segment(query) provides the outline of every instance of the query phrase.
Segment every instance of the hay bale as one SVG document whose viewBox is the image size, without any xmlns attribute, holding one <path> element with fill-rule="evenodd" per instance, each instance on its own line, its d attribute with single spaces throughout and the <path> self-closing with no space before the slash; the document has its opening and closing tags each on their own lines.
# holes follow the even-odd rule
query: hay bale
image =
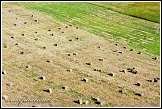
<svg viewBox="0 0 162 109">
<path fill-rule="evenodd" d="M 114 73 L 108 73 L 109 76 L 114 76 Z"/>
<path fill-rule="evenodd" d="M 117 50 L 113 50 L 113 52 L 117 52 Z"/>
<path fill-rule="evenodd" d="M 62 33 L 64 33 L 63 31 Z"/>
<path fill-rule="evenodd" d="M 92 65 L 92 63 L 88 62 L 89 63 L 85 63 L 88 65 Z"/>
<path fill-rule="evenodd" d="M 62 28 L 59 27 L 58 29 L 60 30 Z"/>
<path fill-rule="evenodd" d="M 2 95 L 2 99 L 5 100 L 9 99 L 8 98 L 8 96 L 6 95 Z"/>
<path fill-rule="evenodd" d="M 73 53 L 73 55 L 76 55 L 76 53 Z"/>
<path fill-rule="evenodd" d="M 10 83 L 6 83 L 7 86 L 12 86 L 14 84 Z"/>
<path fill-rule="evenodd" d="M 17 43 L 14 45 L 18 45 L 18 43 Z"/>
<path fill-rule="evenodd" d="M 51 31 L 51 29 L 48 29 L 48 31 Z"/>
<path fill-rule="evenodd" d="M 46 62 L 50 63 L 50 61 L 48 59 Z"/>
<path fill-rule="evenodd" d="M 143 52 L 139 52 L 136 54 L 141 54 Z"/>
<path fill-rule="evenodd" d="M 52 88 L 48 88 L 50 89 L 47 89 L 47 92 L 52 93 Z"/>
<path fill-rule="evenodd" d="M 12 39 L 14 39 L 14 36 L 11 36 Z"/>
<path fill-rule="evenodd" d="M 27 24 L 27 22 L 24 22 L 24 24 Z"/>
<path fill-rule="evenodd" d="M 123 90 L 119 89 L 121 90 L 118 90 L 119 93 L 123 93 Z"/>
<path fill-rule="evenodd" d="M 16 24 L 13 25 L 16 26 Z"/>
<path fill-rule="evenodd" d="M 135 95 L 139 96 L 143 96 L 143 94 L 139 93 L 135 93 Z"/>
<path fill-rule="evenodd" d="M 83 78 L 82 81 L 87 82 L 88 82 L 88 79 L 87 78 Z"/>
<path fill-rule="evenodd" d="M 76 27 L 77 30 L 79 27 Z"/>
<path fill-rule="evenodd" d="M 34 15 L 31 15 L 32 18 Z"/>
<path fill-rule="evenodd" d="M 68 72 L 72 72 L 72 69 L 67 69 Z"/>
<path fill-rule="evenodd" d="M 151 59 L 156 60 L 157 60 L 157 57 L 154 57 Z"/>
<path fill-rule="evenodd" d="M 76 37 L 77 40 L 80 38 Z"/>
<path fill-rule="evenodd" d="M 70 87 L 67 86 L 63 86 L 62 89 L 66 90 Z"/>
<path fill-rule="evenodd" d="M 132 70 L 131 72 L 134 74 L 137 74 L 137 70 L 133 69 Z"/>
<path fill-rule="evenodd" d="M 94 103 L 101 105 L 105 104 L 104 103 L 104 101 L 97 101 Z"/>
<path fill-rule="evenodd" d="M 36 34 L 38 33 L 36 32 L 35 32 Z"/>
<path fill-rule="evenodd" d="M 118 44 L 116 44 L 114 45 L 118 46 Z"/>
<path fill-rule="evenodd" d="M 72 27 L 72 24 L 70 24 L 68 25 Z"/>
<path fill-rule="evenodd" d="M 72 41 L 72 39 L 69 39 L 69 41 Z"/>
<path fill-rule="evenodd" d="M 52 44 L 55 46 L 57 46 L 57 44 Z"/>
<path fill-rule="evenodd" d="M 126 70 L 118 70 L 121 72 L 126 73 Z"/>
<path fill-rule="evenodd" d="M 99 46 L 97 46 L 97 48 L 102 48 Z"/>
<path fill-rule="evenodd" d="M 33 20 L 36 22 L 38 22 L 38 20 Z"/>
<path fill-rule="evenodd" d="M 117 52 L 121 54 L 123 53 L 121 52 Z"/>
<path fill-rule="evenodd" d="M 46 80 L 45 76 L 40 76 L 39 79 L 44 80 Z"/>
<path fill-rule="evenodd" d="M 103 61 L 103 59 L 99 59 L 99 61 Z"/>
<path fill-rule="evenodd" d="M 133 49 L 130 49 L 130 51 L 133 51 Z"/>
<path fill-rule="evenodd" d="M 23 50 L 22 52 L 21 50 L 20 54 L 24 54 Z"/>
<path fill-rule="evenodd" d="M 37 38 L 33 39 L 37 41 L 39 39 Z"/>
<path fill-rule="evenodd" d="M 22 34 L 20 35 L 24 36 L 24 34 Z"/>
<path fill-rule="evenodd" d="M 53 32 L 52 34 L 49 35 L 53 36 Z"/>
<path fill-rule="evenodd" d="M 138 83 L 136 83 L 133 85 L 140 86 L 141 86 L 141 84 L 137 82 Z"/>
<path fill-rule="evenodd" d="M 70 54 L 68 54 L 66 55 L 70 56 Z"/>
<path fill-rule="evenodd" d="M 125 48 L 126 49 L 125 45 L 123 48 Z"/>
<path fill-rule="evenodd" d="M 46 49 L 46 47 L 42 47 L 42 49 Z"/>
<path fill-rule="evenodd" d="M 152 82 L 152 80 L 147 80 L 148 82 Z"/>
<path fill-rule="evenodd" d="M 154 78 L 154 82 L 158 82 L 158 79 L 156 78 Z"/>
<path fill-rule="evenodd" d="M 68 26 L 65 26 L 65 28 L 68 28 Z"/>
<path fill-rule="evenodd" d="M 96 97 L 98 98 L 95 97 L 92 97 L 92 100 L 98 102 L 96 101 L 100 101 L 100 98 Z"/>
<path fill-rule="evenodd" d="M 7 74 L 7 72 L 8 71 L 4 70 L 3 69 L 2 74 L 6 75 L 4 74 Z"/>
</svg>

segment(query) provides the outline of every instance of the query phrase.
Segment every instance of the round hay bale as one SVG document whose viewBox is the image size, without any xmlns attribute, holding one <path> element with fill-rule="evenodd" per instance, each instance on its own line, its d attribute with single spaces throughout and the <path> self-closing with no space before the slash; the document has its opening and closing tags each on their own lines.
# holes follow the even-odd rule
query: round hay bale
<svg viewBox="0 0 162 109">
<path fill-rule="evenodd" d="M 16 26 L 16 24 L 13 25 Z"/>
<path fill-rule="evenodd" d="M 22 52 L 21 50 L 20 54 L 24 54 L 23 50 Z"/>
<path fill-rule="evenodd" d="M 46 49 L 46 47 L 42 47 L 42 49 Z"/>
<path fill-rule="evenodd" d="M 36 34 L 38 33 L 36 32 L 35 32 Z"/>
<path fill-rule="evenodd" d="M 140 86 L 141 86 L 141 84 L 137 82 L 138 83 L 136 83 L 133 85 Z"/>
<path fill-rule="evenodd" d="M 12 39 L 14 39 L 14 36 L 11 36 Z"/>
<path fill-rule="evenodd" d="M 14 45 L 18 45 L 18 43 L 17 43 Z"/>
<path fill-rule="evenodd" d="M 143 52 L 139 52 L 136 54 L 141 54 Z"/>
<path fill-rule="evenodd" d="M 24 36 L 24 34 L 21 34 L 21 36 Z"/>
<path fill-rule="evenodd" d="M 5 100 L 9 99 L 8 98 L 8 96 L 6 95 L 2 95 L 2 99 Z"/>
<path fill-rule="evenodd" d="M 55 46 L 57 46 L 57 44 L 52 44 Z"/>
<path fill-rule="evenodd" d="M 65 32 L 60 32 L 63 33 Z"/>
<path fill-rule="evenodd" d="M 39 79 L 44 80 L 46 80 L 45 76 L 40 76 Z"/>
<path fill-rule="evenodd" d="M 125 45 L 123 48 L 125 48 L 126 49 Z"/>
<path fill-rule="evenodd" d="M 66 55 L 70 56 L 70 54 L 68 54 Z"/>
<path fill-rule="evenodd" d="M 80 38 L 76 37 L 77 40 Z"/>
<path fill-rule="evenodd" d="M 27 24 L 27 22 L 24 22 L 24 24 Z"/>
<path fill-rule="evenodd" d="M 53 36 L 53 32 L 52 34 L 49 35 Z"/>
<path fill-rule="evenodd" d="M 133 69 L 132 70 L 131 72 L 134 74 L 137 74 L 137 70 Z"/>
<path fill-rule="evenodd" d="M 157 60 L 157 57 L 154 57 L 151 59 L 156 60 Z"/>
<path fill-rule="evenodd" d="M 118 44 L 116 44 L 114 45 L 118 46 Z"/>
<path fill-rule="evenodd" d="M 76 55 L 76 53 L 73 53 L 73 55 Z"/>
<path fill-rule="evenodd" d="M 119 89 L 121 90 L 118 90 L 119 93 L 123 93 L 123 90 Z"/>
<path fill-rule="evenodd" d="M 6 83 L 7 86 L 12 86 L 14 84 L 10 83 Z"/>
<path fill-rule="evenodd" d="M 38 22 L 38 20 L 33 20 L 36 22 Z"/>
<path fill-rule="evenodd" d="M 47 91 L 50 93 L 52 93 L 52 88 L 49 88 Z"/>
<path fill-rule="evenodd" d="M 88 82 L 88 79 L 87 78 L 83 78 L 82 81 L 87 82 Z"/>
<path fill-rule="evenodd" d="M 48 29 L 48 31 L 51 31 L 51 29 Z"/>
<path fill-rule="evenodd" d="M 65 26 L 65 28 L 68 28 L 68 26 Z"/>
<path fill-rule="evenodd" d="M 109 76 L 114 76 L 114 73 L 108 73 Z"/>
<path fill-rule="evenodd" d="M 31 15 L 32 18 L 34 15 Z"/>
<path fill-rule="evenodd" d="M 72 41 L 72 39 L 69 39 L 69 41 Z"/>
<path fill-rule="evenodd" d="M 50 63 L 50 61 L 48 59 L 46 62 Z"/>
<path fill-rule="evenodd" d="M 77 30 L 79 27 L 76 27 Z"/>
<path fill-rule="evenodd" d="M 68 25 L 72 27 L 72 24 L 70 24 Z"/>
<path fill-rule="evenodd" d="M 37 41 L 39 39 L 37 38 L 33 39 Z"/>
<path fill-rule="evenodd" d="M 67 86 L 63 86 L 62 89 L 67 90 L 68 90 L 69 87 Z"/>
<path fill-rule="evenodd" d="M 7 74 L 7 72 L 8 71 L 4 70 L 3 69 L 2 74 L 6 75 L 4 74 Z"/>
<path fill-rule="evenodd" d="M 62 28 L 59 27 L 58 29 L 60 30 Z"/>
</svg>

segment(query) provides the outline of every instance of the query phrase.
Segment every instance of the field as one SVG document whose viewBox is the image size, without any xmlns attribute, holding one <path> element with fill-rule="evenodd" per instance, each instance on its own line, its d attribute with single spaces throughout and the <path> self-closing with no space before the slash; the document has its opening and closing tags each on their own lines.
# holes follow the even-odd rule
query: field
<svg viewBox="0 0 162 109">
<path fill-rule="evenodd" d="M 98 6 L 102 4 L 84 3 L 31 3 L 8 3 L 2 2 L 2 67 L 3 71 L 2 78 L 2 93 L 3 97 L 2 104 L 5 107 L 86 107 L 160 107 L 160 47 L 160 25 L 156 20 L 152 21 L 130 16 L 108 9 L 107 6 Z M 47 99 L 51 102 L 5 102 L 8 100 L 28 99 Z M 47 92 L 48 88 L 52 90 L 52 92 Z M 100 98 L 100 100 L 95 100 L 94 98 Z M 41 77 L 41 76 L 45 77 L 44 81 Z M 86 100 L 86 103 L 82 103 L 82 101 Z"/>
</svg>

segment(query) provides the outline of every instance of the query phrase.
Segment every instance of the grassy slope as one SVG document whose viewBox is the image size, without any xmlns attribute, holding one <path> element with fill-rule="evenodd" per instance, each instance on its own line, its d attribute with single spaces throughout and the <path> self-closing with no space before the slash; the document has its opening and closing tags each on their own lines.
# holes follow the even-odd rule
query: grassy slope
<svg viewBox="0 0 162 109">
<path fill-rule="evenodd" d="M 143 20 L 138 18 L 132 17 L 112 11 L 104 7 L 99 6 L 91 4 L 92 3 L 34 3 L 30 2 L 32 3 L 15 3 L 21 5 L 22 5 L 28 8 L 43 12 L 53 17 L 58 20 L 62 21 L 66 23 L 71 23 L 98 35 L 106 38 L 121 39 L 127 40 L 128 44 L 133 47 L 140 50 L 144 49 L 148 49 L 145 51 L 150 54 L 159 55 L 160 53 L 160 37 L 159 24 L 145 20 Z M 142 12 L 139 10 L 137 10 L 137 12 Z"/>
<path fill-rule="evenodd" d="M 120 3 L 121 2 L 117 3 L 118 2 L 114 3 L 113 2 L 109 3 L 105 3 L 99 2 L 101 3 L 96 2 L 98 3 L 91 3 L 99 6 L 102 6 L 112 10 L 115 11 L 125 14 L 137 17 L 138 18 L 140 18 L 155 22 L 160 23 L 160 2 L 136 2 L 124 3 L 126 2 Z"/>
</svg>

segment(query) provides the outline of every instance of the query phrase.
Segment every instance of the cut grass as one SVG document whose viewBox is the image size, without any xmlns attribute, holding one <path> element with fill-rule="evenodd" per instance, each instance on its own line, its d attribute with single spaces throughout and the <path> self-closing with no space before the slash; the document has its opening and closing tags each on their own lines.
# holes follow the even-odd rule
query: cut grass
<svg viewBox="0 0 162 109">
<path fill-rule="evenodd" d="M 121 3 L 121 2 L 116 3 L 118 2 L 111 3 L 113 2 L 107 3 L 101 3 L 103 2 L 97 3 L 97 2 L 95 3 L 91 3 L 99 6 L 105 7 L 111 10 L 122 13 L 128 15 L 135 17 L 140 18 L 154 22 L 160 23 L 160 2 L 125 2 Z"/>
<path fill-rule="evenodd" d="M 25 7 L 39 11 L 49 15 L 53 17 L 53 18 L 66 23 L 70 23 L 74 25 L 80 26 L 80 28 L 87 30 L 92 33 L 96 34 L 107 39 L 112 38 L 112 37 L 117 41 L 122 38 L 128 41 L 128 45 L 133 47 L 139 50 L 145 48 L 147 53 L 150 54 L 156 55 L 160 56 L 160 32 L 158 28 L 157 28 L 159 24 L 145 20 L 140 19 L 138 18 L 132 17 L 112 11 L 107 8 L 99 6 L 98 4 L 96 5 L 89 3 L 35 3 L 32 2 L 28 3 L 14 3 L 17 5 L 25 6 Z M 105 6 L 113 5 L 112 6 L 115 4 L 109 3 L 104 3 L 108 5 Z M 143 5 L 142 9 L 144 9 L 148 7 L 148 6 Z M 148 38 L 155 38 L 151 42 Z M 108 35 L 103 35 L 102 32 L 110 34 Z M 123 4 L 120 8 L 125 6 L 127 4 Z M 125 8 L 125 11 L 129 9 L 124 7 L 123 11 Z M 139 13 L 140 10 L 135 11 Z M 143 15 L 148 14 L 149 17 L 149 13 L 146 13 Z M 156 16 L 158 12 L 159 11 L 156 11 Z M 148 43 L 143 43 L 146 41 Z M 158 7 L 157 4 L 156 7 Z M 134 8 L 131 9 L 134 10 Z"/>
</svg>

